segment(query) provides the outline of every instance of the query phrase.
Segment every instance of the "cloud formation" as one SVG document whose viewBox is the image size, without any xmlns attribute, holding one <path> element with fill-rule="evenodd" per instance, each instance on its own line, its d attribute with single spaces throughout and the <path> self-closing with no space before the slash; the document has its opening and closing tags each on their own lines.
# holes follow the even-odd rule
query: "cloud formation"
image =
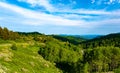
<svg viewBox="0 0 120 73">
<path fill-rule="evenodd" d="M 64 27 L 68 26 L 79 27 L 81 29 L 92 29 L 101 26 L 109 26 L 113 25 L 116 26 L 120 26 L 120 9 L 115 10 L 111 11 L 108 11 L 104 9 L 99 10 L 93 9 L 87 9 L 83 8 L 77 9 L 79 8 L 73 9 L 68 7 L 68 8 L 61 7 L 64 8 L 59 10 L 60 9 L 56 6 L 55 8 L 54 5 L 50 3 L 50 0 L 17 0 L 20 2 L 24 2 L 29 3 L 31 7 L 41 6 L 45 8 L 49 13 L 48 13 L 41 11 L 33 10 L 26 8 L 25 8 L 15 5 L 8 3 L 9 2 L 0 1 L 0 23 L 9 24 L 18 24 L 19 21 L 19 24 L 27 25 L 38 26 L 48 26 L 66 26 Z M 110 2 L 114 2 L 116 0 L 110 0 Z M 97 1 L 93 0 L 92 3 L 94 3 Z"/>
<path fill-rule="evenodd" d="M 31 10 L 30 10 L 23 8 L 13 5 L 1 2 L 0 3 L 0 7 L 1 7 L 5 8 L 8 12 L 16 14 L 16 13 L 23 16 L 23 18 L 25 18 L 28 20 L 29 24 L 30 24 L 29 20 L 28 19 L 30 19 L 34 21 L 31 22 L 31 26 L 33 22 L 34 23 L 33 25 L 48 24 L 59 25 L 76 26 L 76 25 L 78 26 L 82 25 L 82 26 L 86 25 L 88 21 L 83 20 L 84 18 L 88 18 L 89 20 L 91 14 L 91 19 L 92 18 L 93 18 L 95 17 L 96 20 L 96 18 L 97 17 L 99 18 L 103 16 L 108 16 L 108 17 L 106 20 L 107 22 L 107 19 L 109 20 L 109 17 L 111 17 L 113 18 L 119 15 L 120 14 L 119 11 L 120 13 L 119 9 L 118 11 L 108 12 L 101 10 L 102 11 L 98 10 L 100 11 L 95 10 L 97 11 L 93 10 L 82 10 L 84 9 L 78 10 L 66 10 L 66 11 L 64 10 L 60 12 L 71 13 L 69 14 L 65 14 L 57 16 L 58 15 L 47 14 L 42 12 L 38 12 Z M 93 13 L 94 15 L 98 15 L 98 16 L 93 16 L 92 17 Z M 86 17 L 84 14 L 87 14 Z M 75 20 L 74 17 L 77 17 Z M 79 14 L 83 14 L 83 15 L 79 15 Z M 36 22 L 37 20 L 38 24 Z M 101 18 L 100 21 L 101 23 Z M 91 20 L 90 22 L 92 22 Z M 72 18 L 74 19 L 71 19 Z M 27 24 L 27 21 L 26 22 Z"/>
<path fill-rule="evenodd" d="M 17 14 L 14 16 L 20 15 L 16 18 L 24 19 L 20 22 L 22 23 L 32 25 L 55 25 L 70 26 L 74 26 L 83 24 L 83 21 L 82 20 L 80 21 L 66 19 L 59 16 L 56 16 L 52 15 L 39 12 L 37 12 L 30 10 L 26 9 L 13 5 L 8 4 L 6 3 L 0 2 L 0 9 L 3 9 L 7 11 L 5 12 L 9 12 L 13 14 Z"/>
<path fill-rule="evenodd" d="M 29 4 L 31 4 L 32 7 L 41 6 L 45 8 L 45 9 L 49 11 L 53 11 L 54 9 L 54 8 L 49 2 L 49 0 L 17 0 L 20 2 L 25 2 Z"/>
</svg>

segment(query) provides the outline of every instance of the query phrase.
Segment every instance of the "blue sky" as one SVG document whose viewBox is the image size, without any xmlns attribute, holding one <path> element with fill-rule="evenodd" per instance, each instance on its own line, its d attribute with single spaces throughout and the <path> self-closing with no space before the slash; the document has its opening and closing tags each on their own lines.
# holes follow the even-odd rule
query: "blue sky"
<svg viewBox="0 0 120 73">
<path fill-rule="evenodd" d="M 0 26 L 9 28 L 10 30 L 26 32 L 39 31 L 37 32 L 48 34 L 106 34 L 120 32 L 120 0 L 0 0 Z"/>
</svg>

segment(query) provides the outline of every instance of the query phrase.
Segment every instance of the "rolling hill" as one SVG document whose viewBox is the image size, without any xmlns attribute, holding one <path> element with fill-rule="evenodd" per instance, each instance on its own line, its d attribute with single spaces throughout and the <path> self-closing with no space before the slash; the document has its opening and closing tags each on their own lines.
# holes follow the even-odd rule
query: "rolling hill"
<svg viewBox="0 0 120 73">
<path fill-rule="evenodd" d="M 120 47 L 120 33 L 112 33 L 114 34 L 109 34 L 105 36 L 98 37 L 90 40 L 84 41 L 80 43 L 81 46 L 86 49 L 87 48 L 92 48 L 102 46 L 109 46 Z"/>
<path fill-rule="evenodd" d="M 82 38 L 78 38 L 71 36 L 65 36 L 51 35 L 47 35 L 36 32 L 17 32 L 11 31 L 6 28 L 0 28 L 0 73 L 110 73 L 119 73 L 120 71 L 120 33 L 108 34 L 110 35 L 103 36 L 88 40 L 86 40 Z"/>
</svg>

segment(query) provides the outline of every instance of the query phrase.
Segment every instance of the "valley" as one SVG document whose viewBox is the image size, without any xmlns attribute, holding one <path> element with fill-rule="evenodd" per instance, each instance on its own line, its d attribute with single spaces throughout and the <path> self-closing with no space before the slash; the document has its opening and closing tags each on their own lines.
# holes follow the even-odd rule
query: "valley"
<svg viewBox="0 0 120 73">
<path fill-rule="evenodd" d="M 67 36 L 51 35 L 47 35 L 36 32 L 15 32 L 10 30 L 6 28 L 2 28 L 1 26 L 0 31 L 0 73 L 119 73 L 120 71 L 120 33 L 115 33 L 104 36 L 99 37 L 91 39 L 86 39 L 79 37 Z"/>
</svg>

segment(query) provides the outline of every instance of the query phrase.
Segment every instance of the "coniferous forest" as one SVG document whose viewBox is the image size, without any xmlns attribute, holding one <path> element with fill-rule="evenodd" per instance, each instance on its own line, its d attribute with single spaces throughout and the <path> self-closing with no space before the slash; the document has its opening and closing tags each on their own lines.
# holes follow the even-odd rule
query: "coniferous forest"
<svg viewBox="0 0 120 73">
<path fill-rule="evenodd" d="M 15 32 L 10 30 L 6 28 L 0 27 L 0 73 L 120 73 L 120 33 L 114 33 L 103 36 L 97 37 L 93 39 L 89 39 L 89 40 L 82 37 L 67 36 L 55 35 L 46 35 L 41 33 L 35 32 Z"/>
</svg>

